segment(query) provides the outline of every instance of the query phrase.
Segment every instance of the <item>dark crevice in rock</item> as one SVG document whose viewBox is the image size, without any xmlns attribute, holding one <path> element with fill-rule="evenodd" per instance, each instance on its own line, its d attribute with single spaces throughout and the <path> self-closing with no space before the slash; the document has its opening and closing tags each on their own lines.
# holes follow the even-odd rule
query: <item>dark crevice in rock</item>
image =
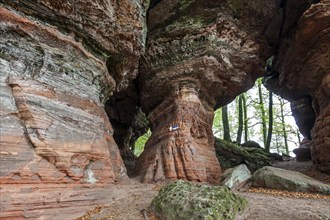
<svg viewBox="0 0 330 220">
<path fill-rule="evenodd" d="M 291 106 L 292 114 L 294 117 L 299 128 L 300 133 L 305 137 L 307 137 L 310 141 L 311 139 L 311 129 L 313 128 L 315 121 L 315 113 L 313 109 L 311 97 L 307 96 L 300 99 L 295 100 L 291 101 Z"/>
<path fill-rule="evenodd" d="M 125 165 L 130 176 L 134 173 L 134 168 L 137 158 L 134 154 L 134 144 L 137 139 L 148 131 L 148 122 L 145 115 L 139 106 L 139 99 L 137 95 L 136 83 L 132 82 L 129 87 L 125 90 L 115 94 L 106 102 L 105 107 L 106 112 L 113 127 L 114 131 L 113 136 L 118 146 Z"/>
<path fill-rule="evenodd" d="M 163 0 L 150 0 L 150 4 L 149 9 L 153 8 L 154 7 Z"/>
</svg>

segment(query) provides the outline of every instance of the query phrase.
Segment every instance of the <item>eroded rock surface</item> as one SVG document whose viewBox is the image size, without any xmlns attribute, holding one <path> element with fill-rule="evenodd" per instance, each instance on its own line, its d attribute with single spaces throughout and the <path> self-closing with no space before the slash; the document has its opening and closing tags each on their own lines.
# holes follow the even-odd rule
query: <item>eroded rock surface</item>
<svg viewBox="0 0 330 220">
<path fill-rule="evenodd" d="M 306 9 L 298 13 L 302 15 L 296 18 L 297 26 L 292 22 L 294 31 L 284 30 L 282 39 L 279 48 L 279 57 L 275 65 L 275 69 L 278 73 L 274 75 L 267 81 L 267 86 L 272 90 L 291 101 L 292 105 L 293 114 L 301 131 L 307 138 L 311 139 L 311 147 L 312 159 L 320 171 L 330 173 L 330 123 L 329 119 L 330 111 L 330 67 L 329 63 L 330 49 L 329 41 L 330 25 L 330 0 L 321 0 L 320 2 L 309 7 L 310 2 L 302 0 L 299 4 L 306 4 Z M 297 9 L 288 7 L 287 11 L 294 11 Z M 289 26 L 292 15 L 285 24 Z M 292 0 L 292 4 L 297 4 L 299 3 Z"/>
<path fill-rule="evenodd" d="M 102 107 L 102 98 L 114 88 L 115 82 L 109 75 L 103 62 L 91 54 L 78 43 L 54 29 L 25 19 L 1 7 L 1 27 L 4 32 L 1 39 L 1 94 L 2 98 L 1 113 L 1 162 L 2 172 L 1 183 L 44 182 L 89 181 L 87 172 L 91 172 L 96 181 L 113 182 L 119 173 L 125 174 L 120 155 L 111 135 L 112 128 Z"/>
<path fill-rule="evenodd" d="M 93 1 L 83 0 L 59 2 L 50 0 L 0 0 L 0 97 L 1 137 L 0 144 L 0 184 L 62 183 L 75 185 L 92 184 L 97 188 L 126 177 L 126 172 L 122 158 L 134 158 L 128 148 L 140 133 L 132 127 L 139 107 L 147 114 L 153 134 L 138 162 L 136 170 L 143 180 L 149 182 L 167 179 L 185 179 L 194 181 L 215 183 L 220 181 L 221 168 L 217 159 L 211 127 L 214 109 L 224 105 L 252 86 L 256 78 L 264 74 L 265 61 L 275 52 L 276 56 L 271 79 L 268 83 L 269 88 L 291 101 L 293 112 L 302 133 L 311 140 L 312 159 L 320 170 L 329 172 L 330 154 L 329 109 L 330 92 L 329 59 L 329 0 L 290 0 L 281 10 L 274 0 L 258 0 L 253 2 L 246 0 L 211 1 L 195 0 L 153 0 L 149 13 L 147 44 L 145 44 L 146 30 L 145 19 L 148 1 L 111 0 Z M 268 163 L 268 158 L 261 154 L 262 160 L 247 165 L 251 170 Z M 246 149 L 247 157 L 255 162 L 257 150 Z M 11 210 L 16 208 L 7 199 L 5 217 L 10 217 Z M 122 156 L 113 138 L 114 133 L 121 151 Z M 19 218 L 25 214 L 21 210 L 14 218 Z M 53 199 L 48 207 L 56 209 Z M 111 96 L 107 106 L 107 116 L 104 104 Z M 246 157 L 236 156 L 238 163 Z M 93 198 L 86 194 L 86 203 Z M 45 201 L 39 200 L 34 204 L 40 204 Z"/>
<path fill-rule="evenodd" d="M 86 169 L 93 169 L 98 181 L 112 182 L 119 175 L 125 175 L 125 170 L 116 145 L 112 137 L 113 130 L 103 109 L 103 104 L 112 91 L 127 87 L 129 81 L 136 77 L 139 57 L 144 50 L 145 34 L 145 17 L 147 1 L 123 1 L 117 2 L 107 1 L 85 2 L 68 1 L 60 4 L 48 0 L 28 1 L 2 1 L 1 10 L 1 82 L 2 97 L 1 114 L 2 118 L 1 129 L 1 157 L 6 163 L 6 168 L 2 169 L 2 177 L 6 176 L 6 181 L 18 181 L 22 178 L 28 181 L 44 181 L 48 174 L 38 174 L 38 163 L 50 165 L 43 165 L 49 174 L 53 169 L 52 181 L 76 181 L 84 179 Z M 24 171 L 16 171 L 24 167 Z M 25 167 L 28 161 L 31 165 Z"/>
<path fill-rule="evenodd" d="M 153 134 L 138 162 L 137 170 L 148 181 L 166 178 L 176 178 L 192 180 L 214 182 L 221 173 L 215 154 L 211 127 L 214 108 L 227 104 L 239 94 L 252 86 L 255 79 L 263 74 L 262 63 L 257 57 L 264 57 L 270 52 L 262 36 L 262 32 L 275 9 L 275 2 L 270 1 L 268 5 L 258 0 L 252 4 L 244 4 L 244 2 L 229 1 L 214 2 L 193 0 L 187 1 L 177 1 L 163 0 L 149 10 L 147 43 L 146 52 L 141 62 L 140 71 L 140 98 L 143 111 L 147 114 L 150 121 Z M 179 126 L 178 130 L 174 131 L 169 130 L 169 126 Z"/>
<path fill-rule="evenodd" d="M 11 7 L 20 12 L 33 16 L 28 18 L 33 20 L 37 18 L 46 23 L 55 26 L 60 30 L 71 36 L 91 51 L 100 58 L 105 60 L 109 70 L 109 74 L 117 81 L 116 90 L 119 91 L 128 86 L 129 82 L 137 76 L 139 58 L 145 47 L 146 24 L 145 19 L 149 1 L 143 0 L 132 1 L 126 0 L 117 1 L 109 0 L 99 0 L 95 1 L 83 0 L 71 0 L 59 3 L 51 0 L 17 0 L 11 1 L 1 0 L 5 7 Z"/>
<path fill-rule="evenodd" d="M 293 152 L 296 156 L 296 160 L 299 161 L 306 161 L 311 160 L 311 143 L 310 143 L 311 141 L 306 138 L 304 138 L 300 144 L 299 148 L 294 149 Z"/>
<path fill-rule="evenodd" d="M 8 184 L 19 188 L 21 184 L 40 184 L 51 192 L 57 183 L 60 189 L 65 184 L 78 187 L 82 184 L 94 184 L 97 189 L 128 176 L 117 146 L 112 136 L 113 129 L 104 110 L 104 103 L 112 93 L 126 87 L 128 82 L 136 76 L 139 57 L 144 48 L 145 23 L 144 18 L 146 9 L 143 1 L 122 1 L 118 2 L 108 1 L 68 1 L 61 3 L 46 0 L 32 1 L 0 1 L 0 27 L 1 31 L 0 48 L 0 95 L 1 99 L 0 114 L 1 119 L 0 128 L 1 137 L 0 144 L 0 183 L 4 188 Z M 6 206 L 1 208 L 2 217 L 10 217 L 16 206 L 9 203 L 15 201 L 11 199 Z M 39 201 L 37 197 L 31 197 L 29 202 L 36 205 Z M 96 199 L 87 193 L 83 200 L 87 201 Z M 55 203 L 46 206 L 53 210 L 59 209 Z M 25 213 L 21 212 L 14 218 L 21 219 Z M 65 199 L 69 203 L 75 197 Z M 78 210 L 80 205 L 73 205 Z"/>
<path fill-rule="evenodd" d="M 251 173 L 245 164 L 242 164 L 233 168 L 227 169 L 222 176 L 223 181 L 222 182 L 221 184 L 231 189 L 237 189 L 241 187 L 252 177 Z"/>
<path fill-rule="evenodd" d="M 221 171 L 215 152 L 213 145 L 214 141 L 211 124 L 213 119 L 213 110 L 203 105 L 198 97 L 196 88 L 191 88 L 192 82 L 188 85 L 180 85 L 168 96 L 167 100 L 160 105 L 148 116 L 150 121 L 153 132 L 145 147 L 144 151 L 140 156 L 136 168 L 137 172 L 142 175 L 142 179 L 147 182 L 167 179 L 185 179 L 194 181 L 215 183 L 219 181 L 219 175 Z"/>
</svg>

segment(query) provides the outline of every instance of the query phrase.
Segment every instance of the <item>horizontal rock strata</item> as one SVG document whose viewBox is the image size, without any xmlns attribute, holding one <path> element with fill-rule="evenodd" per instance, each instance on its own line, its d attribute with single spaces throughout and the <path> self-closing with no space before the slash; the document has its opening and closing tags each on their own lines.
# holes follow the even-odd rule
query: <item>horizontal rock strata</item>
<svg viewBox="0 0 330 220">
<path fill-rule="evenodd" d="M 53 29 L 25 19 L 7 10 L 1 8 L 1 28 L 6 32 L 2 35 L 1 44 L 1 84 L 3 104 L 1 110 L 1 136 L 1 151 L 2 171 L 1 182 L 35 182 L 98 181 L 113 182 L 123 165 L 119 156 L 115 156 L 118 152 L 110 134 L 112 129 L 102 107 L 102 97 L 114 87 L 114 81 L 107 73 L 104 63 L 92 55 L 76 42 Z M 116 159 L 111 162 L 109 148 Z M 89 173 L 93 176 L 89 181 Z"/>
<path fill-rule="evenodd" d="M 267 83 L 269 88 L 292 102 L 292 106 L 293 114 L 301 131 L 305 137 L 311 139 L 312 160 L 317 165 L 318 169 L 324 172 L 330 173 L 330 138 L 329 121 L 330 97 L 330 67 L 329 63 L 330 51 L 329 39 L 330 27 L 330 0 L 324 0 L 311 6 L 311 1 L 303 1 L 298 4 L 306 4 L 310 6 L 305 12 L 301 11 L 301 17 L 297 17 L 296 22 L 295 32 L 289 32 L 284 34 L 279 49 L 279 58 L 275 66 L 278 73 L 271 78 Z M 291 7 L 290 11 L 299 10 Z"/>
<path fill-rule="evenodd" d="M 259 58 L 270 52 L 262 36 L 262 31 L 266 26 L 258 19 L 264 19 L 265 23 L 270 21 L 271 15 L 263 13 L 262 10 L 268 10 L 271 14 L 275 9 L 275 2 L 268 4 L 263 4 L 259 1 L 248 6 L 244 4 L 236 4 L 230 1 L 226 2 L 209 2 L 194 0 L 184 2 L 165 0 L 155 5 L 149 10 L 147 43 L 146 52 L 141 62 L 139 82 L 142 109 L 148 116 L 153 134 L 138 162 L 137 171 L 142 175 L 144 180 L 151 181 L 162 179 L 185 179 L 198 181 L 217 182 L 221 171 L 216 159 L 211 128 L 214 108 L 227 104 L 239 94 L 251 87 L 257 77 L 263 75 L 262 62 Z M 169 131 L 170 126 L 178 126 L 177 130 Z"/>
</svg>

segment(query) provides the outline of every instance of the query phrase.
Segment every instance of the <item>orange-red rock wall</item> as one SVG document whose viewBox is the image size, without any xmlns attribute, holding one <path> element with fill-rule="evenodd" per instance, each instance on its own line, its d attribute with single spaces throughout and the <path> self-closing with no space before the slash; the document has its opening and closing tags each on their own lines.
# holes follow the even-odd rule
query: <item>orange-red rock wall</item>
<svg viewBox="0 0 330 220">
<path fill-rule="evenodd" d="M 26 19 L 8 10 L 1 8 L 1 27 L 3 31 L 1 42 L 1 95 L 2 99 L 1 108 L 1 168 L 2 174 L 0 179 L 1 183 L 76 182 L 113 182 L 123 167 L 122 162 L 119 156 L 115 156 L 113 161 L 110 156 L 119 153 L 111 135 L 112 129 L 102 105 L 101 98 L 103 91 L 110 91 L 114 85 L 114 80 L 108 76 L 104 64 L 71 38 L 62 34 L 55 29 Z"/>
</svg>

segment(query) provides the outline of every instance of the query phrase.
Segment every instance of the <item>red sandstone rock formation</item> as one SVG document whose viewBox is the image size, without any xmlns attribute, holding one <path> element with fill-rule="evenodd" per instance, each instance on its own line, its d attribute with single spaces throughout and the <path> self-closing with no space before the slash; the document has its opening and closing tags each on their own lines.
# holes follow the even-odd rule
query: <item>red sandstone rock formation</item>
<svg viewBox="0 0 330 220">
<path fill-rule="evenodd" d="M 258 57 L 262 57 L 269 52 L 262 39 L 262 32 L 275 7 L 274 1 L 267 5 L 260 2 L 254 3 L 247 7 L 246 4 L 236 4 L 231 2 L 189 1 L 185 2 L 164 0 L 159 3 L 149 10 L 147 43 L 147 48 L 140 67 L 140 94 L 142 109 L 147 113 L 153 133 L 146 146 L 145 152 L 140 156 L 136 169 L 144 181 L 156 181 L 162 179 L 185 179 L 197 181 L 214 183 L 219 181 L 221 170 L 216 158 L 211 128 L 214 108 L 226 104 L 232 100 L 239 94 L 252 86 L 255 79 L 263 73 Z M 169 126 L 178 125 L 178 130 L 170 131 Z M 262 11 L 267 9 L 269 14 Z"/>
<path fill-rule="evenodd" d="M 154 110 L 149 114 L 149 118 L 153 131 L 152 135 L 145 147 L 144 151 L 140 157 L 136 167 L 137 171 L 143 175 L 143 180 L 148 182 L 162 180 L 166 178 L 174 180 L 177 179 L 185 179 L 194 181 L 215 183 L 219 181 L 221 170 L 217 159 L 215 156 L 214 141 L 212 129 L 213 113 L 213 109 L 202 103 L 198 96 L 199 87 L 193 82 L 182 81 L 184 82 L 177 82 L 172 91 L 163 102 Z"/>
<path fill-rule="evenodd" d="M 49 0 L 13 0 L 15 1 L 0 0 L 7 7 L 12 6 L 14 9 L 37 18 L 42 21 L 54 26 L 66 34 L 71 36 L 75 41 L 80 42 L 89 50 L 94 52 L 95 55 L 107 63 L 109 73 L 116 81 L 116 90 L 118 91 L 128 86 L 129 82 L 137 76 L 138 68 L 138 62 L 141 54 L 144 50 L 146 30 L 145 16 L 148 5 L 148 1 L 142 0 L 133 2 L 129 0 L 122 0 L 118 1 L 108 0 L 97 0 L 93 1 L 85 0 L 71 0 L 60 2 Z"/>
<path fill-rule="evenodd" d="M 56 182 L 87 181 L 90 171 L 98 182 L 113 182 L 119 175 L 126 175 L 120 155 L 111 135 L 113 131 L 103 108 L 103 102 L 115 88 L 124 88 L 129 80 L 136 76 L 139 56 L 143 48 L 145 26 L 144 17 L 145 11 L 142 4 L 133 4 L 127 1 L 112 4 L 108 2 L 97 2 L 90 4 L 68 1 L 62 4 L 43 0 L 38 1 L 14 1 L 6 2 L 6 8 L 1 8 L 1 27 L 3 31 L 1 42 L 1 76 L 3 103 L 1 110 L 2 119 L 1 158 L 3 162 L 1 182 Z M 37 20 L 25 16 L 24 12 L 49 23 L 42 24 Z M 125 55 L 125 59 L 120 59 L 116 54 Z M 14 13 L 11 7 L 22 11 Z"/>
<path fill-rule="evenodd" d="M 1 134 L 0 145 L 0 180 L 1 188 L 10 188 L 9 183 L 18 188 L 24 184 L 31 184 L 45 188 L 50 192 L 56 187 L 63 189 L 82 186 L 82 184 L 95 184 L 94 187 L 98 188 L 126 177 L 126 171 L 117 146 L 112 136 L 113 129 L 104 110 L 104 103 L 114 90 L 125 88 L 130 80 L 136 77 L 139 55 L 143 51 L 145 26 L 144 17 L 145 13 L 144 6 L 138 2 L 122 1 L 116 3 L 108 1 L 67 1 L 59 3 L 51 0 L 28 1 L 0 1 L 0 27 L 1 31 L 0 46 L 0 116 L 1 120 L 0 127 Z M 1 207 L 1 217 L 28 218 L 33 211 L 22 206 L 14 207 L 15 199 L 6 201 L 6 207 Z M 90 205 L 96 204 L 95 198 L 88 193 L 92 190 L 85 188 L 86 195 L 84 199 Z M 59 209 L 58 205 L 44 201 L 44 208 Z M 42 211 L 41 217 L 48 219 L 53 212 L 46 213 Z M 28 202 L 39 205 L 37 195 Z M 69 204 L 75 197 L 65 199 Z M 19 214 L 12 216 L 13 209 Z M 72 203 L 78 210 L 80 205 Z M 1 205 L 4 198 L 1 191 Z M 63 214 L 67 218 L 71 218 Z"/>
<path fill-rule="evenodd" d="M 330 86 L 329 67 L 329 0 L 324 0 L 311 7 L 312 0 L 288 0 L 285 10 L 277 8 L 275 0 L 239 1 L 172 0 L 152 1 L 152 7 L 149 11 L 148 42 L 144 55 L 146 28 L 145 20 L 146 1 L 112 0 L 101 1 L 69 0 L 61 3 L 50 0 L 0 0 L 0 94 L 1 98 L 0 113 L 1 122 L 0 159 L 0 170 L 1 196 L 6 194 L 5 208 L 1 210 L 0 217 L 25 218 L 49 217 L 61 209 L 63 218 L 76 217 L 75 207 L 92 205 L 104 201 L 102 187 L 127 175 L 117 146 L 112 136 L 114 132 L 104 109 L 104 102 L 112 95 L 107 110 L 117 132 L 119 145 L 125 150 L 125 141 L 136 111 L 140 104 L 150 121 L 153 134 L 138 162 L 136 170 L 145 182 L 167 179 L 186 179 L 196 181 L 215 183 L 220 180 L 221 168 L 215 156 L 214 143 L 211 129 L 214 109 L 226 104 L 253 85 L 255 79 L 263 74 L 264 62 L 273 52 L 266 42 L 265 37 L 272 46 L 278 46 L 278 55 L 275 66 L 275 74 L 269 82 L 271 88 L 291 101 L 301 131 L 312 140 L 312 158 L 320 170 L 330 172 L 329 114 Z M 11 190 L 13 182 L 18 187 L 28 184 L 40 184 L 41 193 L 31 197 L 30 192 L 39 192 L 37 188 L 23 187 L 19 195 L 10 195 L 20 191 L 16 188 Z M 68 195 L 57 195 L 58 191 L 52 188 L 71 191 Z M 31 204 L 19 200 L 28 192 Z M 138 81 L 132 82 L 139 70 L 140 76 Z M 94 183 L 95 190 L 83 187 Z M 65 208 L 59 208 L 60 201 L 64 201 Z M 110 114 L 114 107 L 119 109 L 115 114 Z M 98 198 L 91 196 L 95 191 Z"/>
<path fill-rule="evenodd" d="M 268 86 L 283 97 L 289 99 L 293 104 L 293 112 L 300 130 L 304 135 L 312 140 L 311 145 L 312 159 L 318 169 L 324 172 L 330 173 L 330 125 L 328 120 L 330 113 L 330 66 L 329 62 L 330 52 L 329 36 L 330 30 L 330 0 L 324 0 L 319 3 L 311 6 L 309 9 L 296 19 L 297 27 L 290 27 L 296 31 L 291 31 L 284 34 L 280 44 L 278 61 L 275 65 L 278 73 L 268 80 Z M 296 10 L 295 8 L 288 8 L 287 13 Z M 306 102 L 302 100 L 311 100 Z"/>
</svg>

